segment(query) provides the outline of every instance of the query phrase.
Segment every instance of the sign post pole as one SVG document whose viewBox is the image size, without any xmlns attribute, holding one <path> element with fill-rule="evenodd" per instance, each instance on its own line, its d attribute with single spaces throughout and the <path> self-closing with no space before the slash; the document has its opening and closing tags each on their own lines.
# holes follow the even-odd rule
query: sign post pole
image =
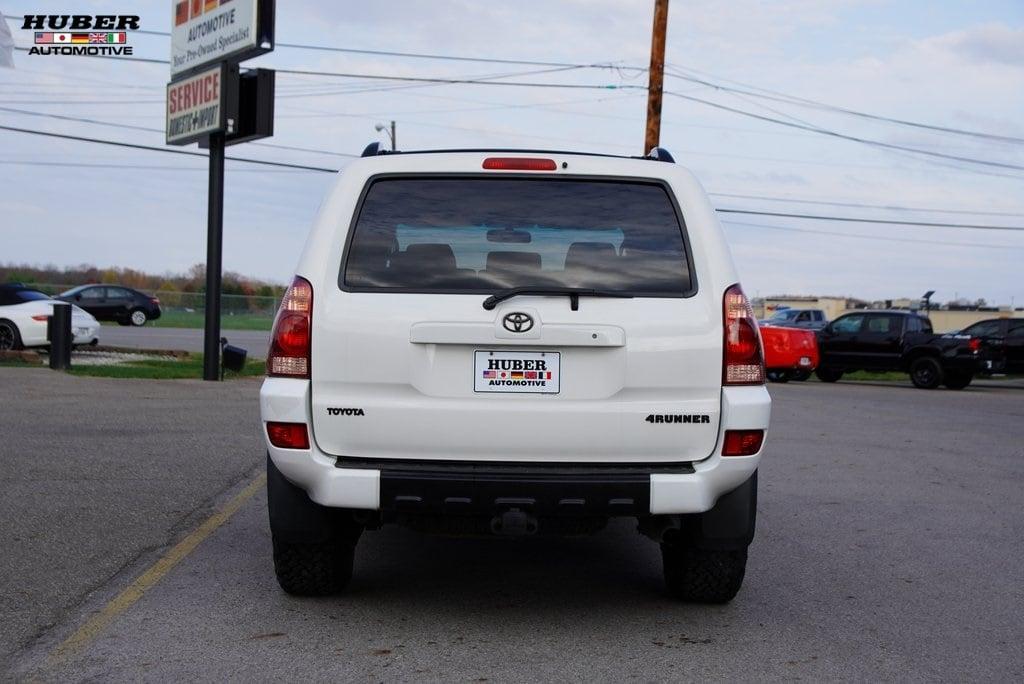
<svg viewBox="0 0 1024 684">
<path fill-rule="evenodd" d="M 225 141 L 223 133 L 216 133 L 209 136 L 208 225 L 207 238 L 205 312 L 204 341 L 204 364 L 203 379 L 207 381 L 218 381 L 220 377 L 220 335 L 221 297 L 223 228 L 223 206 Z"/>
<path fill-rule="evenodd" d="M 172 0 L 171 81 L 167 86 L 165 139 L 167 144 L 182 145 L 196 143 L 209 150 L 207 250 L 205 276 L 205 310 L 203 379 L 210 382 L 221 379 L 221 325 L 225 147 L 273 135 L 275 72 L 265 69 L 250 70 L 242 74 L 239 67 L 241 61 L 272 51 L 274 46 L 275 0 Z"/>
</svg>

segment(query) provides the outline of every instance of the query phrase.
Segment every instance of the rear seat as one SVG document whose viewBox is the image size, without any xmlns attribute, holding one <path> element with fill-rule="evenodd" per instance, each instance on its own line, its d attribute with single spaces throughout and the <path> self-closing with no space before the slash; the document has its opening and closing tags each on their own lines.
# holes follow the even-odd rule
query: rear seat
<svg viewBox="0 0 1024 684">
<path fill-rule="evenodd" d="M 473 269 L 459 269 L 451 246 L 443 243 L 421 243 L 408 245 L 405 250 L 391 255 L 389 271 L 395 273 L 398 281 L 407 282 L 411 279 L 422 280 L 423 285 L 458 287 L 463 279 L 474 274 Z"/>
<path fill-rule="evenodd" d="M 598 287 L 603 277 L 612 269 L 618 270 L 616 263 L 619 258 L 612 243 L 602 242 L 575 242 L 570 244 L 566 254 L 565 265 L 565 278 L 569 285 L 576 287 Z"/>
</svg>

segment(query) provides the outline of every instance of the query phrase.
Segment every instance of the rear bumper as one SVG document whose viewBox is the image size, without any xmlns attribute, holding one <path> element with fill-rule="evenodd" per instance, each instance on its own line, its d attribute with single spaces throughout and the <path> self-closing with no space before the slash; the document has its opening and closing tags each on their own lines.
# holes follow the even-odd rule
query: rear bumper
<svg viewBox="0 0 1024 684">
<path fill-rule="evenodd" d="M 314 434 L 310 450 L 278 449 L 267 442 L 268 453 L 283 476 L 306 491 L 312 501 L 325 506 L 354 509 L 438 512 L 487 512 L 518 505 L 554 515 L 627 515 L 703 513 L 713 508 L 719 498 L 748 480 L 758 467 L 761 453 L 743 457 L 720 457 L 722 435 L 726 429 L 767 429 L 770 415 L 770 398 L 764 386 L 723 388 L 719 442 L 710 458 L 691 464 L 655 464 L 625 467 L 566 464 L 559 467 L 535 464 L 479 465 L 454 462 L 402 462 L 337 459 L 318 450 Z M 260 390 L 262 420 L 312 424 L 308 381 L 268 377 Z"/>
</svg>

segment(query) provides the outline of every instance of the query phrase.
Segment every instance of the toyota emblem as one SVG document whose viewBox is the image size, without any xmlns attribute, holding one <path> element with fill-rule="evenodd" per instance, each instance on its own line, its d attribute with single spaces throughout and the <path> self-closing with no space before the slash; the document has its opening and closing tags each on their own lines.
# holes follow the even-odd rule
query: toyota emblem
<svg viewBox="0 0 1024 684">
<path fill-rule="evenodd" d="M 532 329 L 534 324 L 533 318 L 528 314 L 521 312 L 513 312 L 505 315 L 502 320 L 503 327 L 510 332 L 521 333 L 526 332 Z"/>
</svg>

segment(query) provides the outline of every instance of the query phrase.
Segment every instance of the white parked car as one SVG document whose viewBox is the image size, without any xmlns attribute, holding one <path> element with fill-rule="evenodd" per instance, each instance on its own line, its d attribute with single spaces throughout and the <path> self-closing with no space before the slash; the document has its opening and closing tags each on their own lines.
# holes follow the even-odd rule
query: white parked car
<svg viewBox="0 0 1024 684">
<path fill-rule="evenodd" d="M 462 151 L 376 154 L 371 149 L 341 173 L 319 212 L 274 325 L 260 406 L 268 455 L 268 495 L 276 575 L 285 592 L 312 595 L 339 592 L 351 580 L 354 546 L 363 530 L 394 522 L 432 533 L 514 535 L 592 533 L 614 517 L 635 517 L 640 532 L 661 544 L 666 584 L 672 594 L 689 601 L 726 602 L 741 586 L 756 513 L 757 470 L 771 413 L 760 336 L 714 211 L 698 181 L 662 150 L 642 159 L 559 152 Z"/>
<path fill-rule="evenodd" d="M 52 313 L 55 300 L 43 293 L 23 286 L 11 285 L 0 285 L 0 350 L 14 350 L 25 348 L 47 346 L 47 320 Z M 72 306 L 72 333 L 75 345 L 98 344 L 99 323 L 93 316 L 76 306 Z"/>
</svg>

